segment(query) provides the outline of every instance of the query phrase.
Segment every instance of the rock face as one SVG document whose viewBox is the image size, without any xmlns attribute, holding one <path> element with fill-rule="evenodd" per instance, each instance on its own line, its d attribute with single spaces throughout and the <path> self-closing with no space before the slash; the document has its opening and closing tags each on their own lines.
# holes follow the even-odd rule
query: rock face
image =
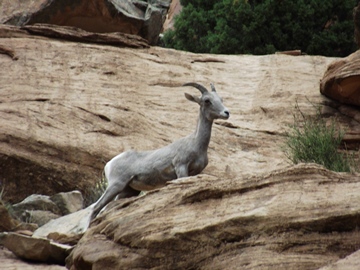
<svg viewBox="0 0 360 270">
<path fill-rule="evenodd" d="M 151 192 L 142 197 L 115 202 L 104 214 L 100 216 L 85 234 L 68 259 L 67 267 L 73 270 L 88 269 L 217 269 L 315 269 L 342 258 L 360 248 L 360 234 L 357 229 L 360 212 L 360 186 L 359 175 L 349 175 L 330 172 L 317 165 L 298 165 L 260 177 L 225 179 L 203 175 L 175 181 L 163 189 Z"/>
<path fill-rule="evenodd" d="M 313 165 L 290 167 L 281 149 L 289 124 L 293 123 L 294 106 L 296 102 L 305 114 L 313 115 L 316 111 L 312 103 L 323 105 L 324 115 L 337 120 L 351 138 L 359 137 L 359 109 L 329 100 L 318 92 L 319 80 L 333 59 L 317 56 L 302 56 L 276 55 L 258 56 L 200 55 L 154 47 L 141 49 L 133 49 L 52 39 L 31 34 L 27 30 L 7 26 L 0 28 L 0 65 L 5 72 L 0 72 L 0 155 L 1 187 L 6 201 L 18 202 L 33 193 L 50 195 L 76 189 L 86 194 L 86 190 L 100 180 L 105 162 L 119 153 L 131 149 L 146 150 L 160 147 L 194 131 L 199 108 L 185 99 L 183 91 L 198 91 L 180 87 L 184 83 L 193 81 L 208 85 L 213 82 L 232 113 L 229 121 L 215 121 L 209 151 L 209 165 L 200 176 L 175 181 L 164 188 L 150 192 L 144 196 L 114 202 L 106 212 L 94 222 L 68 260 L 68 266 L 74 269 L 106 268 L 104 263 L 121 268 L 161 266 L 170 269 L 196 268 L 203 269 L 238 269 L 238 265 L 254 269 L 278 268 L 287 269 L 316 269 L 349 257 L 359 248 L 359 236 L 356 227 L 359 214 L 359 191 L 358 176 L 332 173 Z M 86 221 L 87 214 L 85 210 L 79 222 Z M 62 238 L 62 232 L 57 232 L 54 238 Z M 41 233 L 47 237 L 53 229 Z"/>
<path fill-rule="evenodd" d="M 166 19 L 164 23 L 163 30 L 164 32 L 170 29 L 173 29 L 174 27 L 175 17 L 181 12 L 182 8 L 180 1 L 181 0 L 172 0 L 167 14 Z"/>
<path fill-rule="evenodd" d="M 324 95 L 329 97 L 342 103 L 360 106 L 360 52 L 359 50 L 346 58 L 334 61 L 328 68 L 323 77 L 321 81 L 320 88 L 320 92 Z"/>
<path fill-rule="evenodd" d="M 4 8 L 0 14 L 0 23 L 22 26 L 40 23 L 53 24 L 63 26 L 73 26 L 87 31 L 100 33 L 119 32 L 141 36 L 151 44 L 156 44 L 164 22 L 171 0 L 153 1 L 139 1 L 129 0 L 125 1 L 109 0 L 85 0 L 68 1 L 58 0 L 37 0 L 25 5 L 20 1 L 5 0 L 2 4 Z"/>
<path fill-rule="evenodd" d="M 308 99 L 317 104 L 325 99 L 318 94 L 318 82 L 332 59 L 316 56 L 303 56 L 299 58 L 283 55 L 261 56 L 229 56 L 199 55 L 158 48 L 136 50 L 106 46 L 61 41 L 30 35 L 26 31 L 2 28 L 0 42 L 0 47 L 4 49 L 0 57 L 0 64 L 7 73 L 0 73 L 2 89 L 0 97 L 0 170 L 2 174 L 1 183 L 5 190 L 5 200 L 15 203 L 34 193 L 48 195 L 71 190 L 80 190 L 86 197 L 86 190 L 100 180 L 105 162 L 122 151 L 133 149 L 144 150 L 158 148 L 192 132 L 195 128 L 199 108 L 185 99 L 181 85 L 186 82 L 195 81 L 208 86 L 213 81 L 231 112 L 231 117 L 227 122 L 219 121 L 215 123 L 209 150 L 209 164 L 204 172 L 222 177 L 232 177 L 236 175 L 257 174 L 286 166 L 286 160 L 280 148 L 288 125 L 293 121 L 292 114 L 296 100 L 303 109 L 310 114 L 315 112 Z M 348 131 L 352 132 L 358 126 L 345 119 Z M 298 70 L 304 70 L 300 77 Z"/>
</svg>

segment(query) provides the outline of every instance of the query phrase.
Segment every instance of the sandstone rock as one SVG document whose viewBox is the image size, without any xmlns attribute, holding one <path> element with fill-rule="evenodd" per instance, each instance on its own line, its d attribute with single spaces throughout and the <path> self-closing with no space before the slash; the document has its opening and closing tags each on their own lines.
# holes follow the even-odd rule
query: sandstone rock
<svg viewBox="0 0 360 270">
<path fill-rule="evenodd" d="M 350 255 L 330 265 L 328 265 L 319 269 L 320 270 L 350 270 L 359 269 L 360 267 L 360 251 L 357 251 Z"/>
<path fill-rule="evenodd" d="M 209 165 L 199 177 L 178 180 L 163 189 L 150 192 L 141 197 L 114 202 L 111 207 L 86 234 L 68 262 L 74 267 L 82 267 L 88 263 L 104 266 L 98 261 L 105 259 L 116 265 L 120 257 L 124 266 L 136 264 L 144 257 L 144 268 L 158 259 L 159 265 L 192 263 L 200 258 L 199 268 L 222 269 L 240 262 L 244 262 L 244 268 L 278 268 L 299 265 L 304 269 L 324 266 L 348 255 L 358 249 L 358 234 L 354 227 L 358 206 L 357 176 L 331 173 L 319 168 L 288 169 L 267 177 L 249 177 L 255 175 L 265 175 L 275 169 L 283 169 L 289 164 L 281 149 L 288 127 L 293 121 L 294 106 L 296 101 L 306 115 L 313 115 L 316 111 L 311 103 L 323 105 L 327 117 L 337 119 L 348 135 L 359 136 L 358 109 L 329 100 L 318 93 L 319 81 L 327 67 L 335 59 L 317 56 L 268 55 L 264 56 L 236 55 L 201 55 L 158 48 L 134 49 L 70 42 L 33 35 L 22 29 L 0 26 L 0 64 L 5 73 L 0 73 L 1 90 L 0 97 L 0 168 L 7 201 L 17 202 L 34 193 L 50 195 L 76 189 L 83 191 L 99 182 L 105 162 L 120 152 L 131 149 L 147 150 L 160 147 L 193 131 L 195 127 L 198 108 L 184 99 L 182 84 L 191 80 L 206 84 L 213 81 L 231 112 L 229 122 L 217 121 L 214 126 L 209 151 Z M 64 232 L 42 228 L 43 237 L 58 235 L 80 235 L 88 220 L 84 209 L 84 216 L 70 225 Z M 76 212 L 70 219 L 79 217 Z M 151 230 L 160 222 L 158 229 Z"/>
<path fill-rule="evenodd" d="M 23 231 L 29 231 L 33 232 L 37 229 L 39 228 L 38 224 L 32 223 L 23 223 L 25 222 L 21 223 L 20 224 L 16 229 L 14 232 Z"/>
<path fill-rule="evenodd" d="M 2 245 L 11 251 L 17 256 L 22 259 L 38 262 L 54 263 L 59 264 L 64 264 L 66 258 L 71 248 L 71 246 L 54 243 L 47 239 L 36 238 L 23 235 L 15 233 L 2 233 L 0 237 L 0 244 Z"/>
<path fill-rule="evenodd" d="M 41 237 L 46 238 L 49 234 L 53 233 L 57 233 L 61 235 L 80 235 L 85 232 L 89 225 L 91 212 L 91 207 L 60 217 L 51 221 L 39 228 L 34 232 L 34 237 Z"/>
<path fill-rule="evenodd" d="M 18 203 L 13 205 L 12 207 L 14 211 L 17 216 L 22 216 L 22 213 L 26 211 L 27 210 L 34 210 L 51 211 L 49 212 L 60 214 L 60 210 L 56 204 L 51 200 L 50 201 L 50 197 L 45 195 L 33 194 L 26 198 L 22 201 Z"/>
<path fill-rule="evenodd" d="M 83 197 L 80 191 L 72 191 L 70 192 L 62 192 L 54 195 L 50 197 L 50 200 L 54 202 L 60 210 L 62 215 L 66 215 L 77 211 L 82 209 L 84 201 L 83 202 Z"/>
<path fill-rule="evenodd" d="M 16 230 L 15 233 L 28 236 L 32 236 L 33 235 L 33 231 L 29 230 Z"/>
<path fill-rule="evenodd" d="M 25 5 L 20 1 L 6 1 L 1 5 L 5 7 L 0 14 L 0 23 L 4 23 L 21 26 L 39 23 L 53 24 L 63 26 L 71 26 L 83 29 L 90 32 L 106 33 L 113 32 L 119 32 L 138 35 L 144 38 L 151 44 L 156 44 L 164 22 L 171 0 L 153 1 L 138 1 L 134 0 L 122 1 L 107 0 L 97 1 L 93 0 L 89 1 L 80 0 L 74 1 L 48 0 L 37 0 Z"/>
<path fill-rule="evenodd" d="M 4 90 L 0 95 L 0 120 L 2 128 L 0 132 L 0 169 L 5 189 L 5 200 L 15 203 L 34 193 L 48 195 L 71 190 L 79 190 L 84 194 L 100 180 L 105 162 L 122 151 L 131 149 L 146 150 L 158 148 L 190 133 L 194 130 L 199 107 L 190 103 L 184 98 L 182 84 L 189 81 L 197 81 L 206 85 L 213 81 L 231 112 L 231 116 L 227 123 L 220 121 L 215 122 L 209 149 L 209 164 L 204 173 L 225 177 L 247 174 L 257 174 L 284 167 L 287 161 L 281 150 L 283 135 L 293 121 L 292 115 L 295 102 L 308 114 L 314 114 L 315 110 L 308 100 L 316 104 L 324 102 L 325 98 L 318 94 L 318 83 L 326 68 L 333 59 L 319 56 L 302 56 L 296 58 L 284 55 L 251 56 L 247 55 L 200 55 L 155 47 L 137 50 L 107 46 L 60 41 L 31 35 L 8 27 L 0 27 L 0 46 L 12 51 L 18 60 L 7 54 L 0 54 L 0 65 L 8 72 L 0 74 L 1 84 Z M 347 131 L 356 134 L 356 122 L 344 117 L 344 125 Z"/>
<path fill-rule="evenodd" d="M 357 51 L 345 58 L 337 60 L 330 64 L 323 77 L 321 81 L 320 88 L 320 92 L 324 95 L 345 104 L 348 104 L 360 106 L 360 51 Z"/>
<path fill-rule="evenodd" d="M 11 217 L 11 216 L 8 211 L 8 210 L 3 202 L 0 199 L 0 232 L 12 231 L 18 227 L 20 222 Z"/>
<path fill-rule="evenodd" d="M 19 260 L 19 258 L 15 256 L 12 252 L 2 247 L 0 247 L 0 257 L 1 265 L 2 269 L 10 270 L 15 270 L 19 269 L 24 270 L 66 270 L 66 267 L 58 265 L 50 265 L 42 263 L 31 263 L 24 261 Z"/>
<path fill-rule="evenodd" d="M 26 223 L 32 223 L 36 224 L 40 227 L 52 220 L 56 219 L 60 217 L 60 215 L 64 215 L 75 212 L 82 209 L 83 205 L 83 198 L 81 192 L 77 191 L 73 191 L 71 192 L 64 192 L 58 193 L 50 197 L 45 195 L 34 194 L 28 197 L 21 202 L 14 205 L 12 207 L 14 214 L 22 221 Z"/>
<path fill-rule="evenodd" d="M 25 210 L 21 215 L 21 217 L 20 217 L 23 222 L 30 223 L 34 223 L 38 225 L 39 227 L 42 226 L 52 220 L 60 217 L 60 215 L 54 214 L 54 213 L 50 211 L 38 210 Z"/>
<path fill-rule="evenodd" d="M 181 13 L 182 7 L 180 1 L 181 0 L 172 0 L 167 14 L 166 19 L 164 23 L 163 30 L 165 32 L 170 29 L 173 29 L 174 27 L 175 17 Z"/>
<path fill-rule="evenodd" d="M 117 46 L 122 47 L 141 48 L 145 48 L 149 47 L 148 43 L 140 37 L 133 35 L 126 34 L 117 32 L 115 33 L 94 33 L 85 31 L 78 28 L 61 26 L 52 25 L 44 24 L 37 24 L 21 27 L 30 33 L 48 37 L 59 38 L 71 41 L 79 42 L 83 42 L 103 44 Z"/>
<path fill-rule="evenodd" d="M 94 268 L 109 269 L 190 269 L 195 267 L 199 269 L 316 269 L 342 258 L 360 248 L 360 234 L 357 229 L 360 212 L 360 186 L 359 175 L 330 172 L 319 166 L 310 164 L 302 164 L 259 177 L 225 179 L 204 175 L 175 181 L 164 188 L 151 192 L 137 199 L 115 201 L 95 222 L 84 235 L 67 260 L 67 267 L 73 270 Z"/>
<path fill-rule="evenodd" d="M 302 54 L 301 50 L 291 50 L 287 51 L 279 51 L 274 54 L 284 54 L 288 55 L 297 56 L 302 55 Z"/>
<path fill-rule="evenodd" d="M 49 233 L 47 236 L 47 238 L 52 240 L 56 242 L 56 243 L 65 244 L 73 246 L 76 245 L 81 238 L 82 236 L 82 234 L 63 234 L 56 232 L 52 232 L 54 233 Z"/>
</svg>

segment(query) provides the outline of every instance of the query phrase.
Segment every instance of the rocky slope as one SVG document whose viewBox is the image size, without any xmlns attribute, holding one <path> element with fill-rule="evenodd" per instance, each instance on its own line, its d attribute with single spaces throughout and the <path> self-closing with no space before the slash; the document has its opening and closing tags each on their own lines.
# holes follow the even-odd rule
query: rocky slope
<svg viewBox="0 0 360 270">
<path fill-rule="evenodd" d="M 0 74 L 1 86 L 0 106 L 1 124 L 0 137 L 2 184 L 5 189 L 6 199 L 18 202 L 33 193 L 46 194 L 77 189 L 84 190 L 89 184 L 99 180 L 104 163 L 116 154 L 129 149 L 151 149 L 160 147 L 195 130 L 198 107 L 185 99 L 183 92 L 190 91 L 195 94 L 197 89 L 186 89 L 180 86 L 185 82 L 196 81 L 207 85 L 213 81 L 231 113 L 230 121 L 218 121 L 214 127 L 209 156 L 210 161 L 205 173 L 223 177 L 231 177 L 249 174 L 257 174 L 286 166 L 287 162 L 281 150 L 284 132 L 293 120 L 292 116 L 296 100 L 304 111 L 311 113 L 315 111 L 309 101 L 316 103 L 326 100 L 319 94 L 319 81 L 327 66 L 333 59 L 317 56 L 302 56 L 297 58 L 284 55 L 254 56 L 241 55 L 235 56 L 199 55 L 154 47 L 140 50 L 62 41 L 14 32 L 10 35 L 6 28 L 0 41 L 0 47 L 14 53 L 16 60 L 8 54 L 0 54 L 3 70 Z"/>
<path fill-rule="evenodd" d="M 347 130 L 347 137 L 359 134 L 358 109 L 331 101 L 319 93 L 319 82 L 328 66 L 334 59 L 318 56 L 300 56 L 276 55 L 258 56 L 200 55 L 155 47 L 140 49 L 134 49 L 59 40 L 33 35 L 24 30 L 2 27 L 0 31 L 0 158 L 1 184 L 7 201 L 18 202 L 33 193 L 52 195 L 57 192 L 78 189 L 84 191 L 100 179 L 104 163 L 116 154 L 129 149 L 155 149 L 194 131 L 199 108 L 185 99 L 183 92 L 197 93 L 196 89 L 180 87 L 185 82 L 194 81 L 207 85 L 212 81 L 232 114 L 229 120 L 215 122 L 209 153 L 209 164 L 202 175 L 179 181 L 141 197 L 115 202 L 109 210 L 95 222 L 68 260 L 68 267 L 75 269 L 89 269 L 90 265 L 111 269 L 115 266 L 125 265 L 131 268 L 178 269 L 235 269 L 240 265 L 245 269 L 281 268 L 286 269 L 316 269 L 347 256 L 358 249 L 359 186 L 358 176 L 332 173 L 313 165 L 290 167 L 281 149 L 288 126 L 293 120 L 294 107 L 296 102 L 305 114 L 315 114 L 314 104 L 323 104 L 323 112 L 328 118 L 335 118 Z"/>
<path fill-rule="evenodd" d="M 288 169 L 277 171 L 261 177 L 242 177 L 233 179 L 201 176 L 176 181 L 164 188 L 136 199 L 113 203 L 112 207 L 98 219 L 82 238 L 68 259 L 68 268 L 74 269 L 154 269 L 317 269 L 360 249 L 360 235 L 356 229 L 360 212 L 360 183 L 357 176 L 351 176 L 330 172 L 313 165 L 300 165 Z"/>
</svg>

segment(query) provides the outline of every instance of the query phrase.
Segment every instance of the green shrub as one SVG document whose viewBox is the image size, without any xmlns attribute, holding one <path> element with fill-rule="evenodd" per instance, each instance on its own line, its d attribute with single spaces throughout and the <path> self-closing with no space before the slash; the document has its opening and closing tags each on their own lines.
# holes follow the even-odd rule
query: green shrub
<svg viewBox="0 0 360 270">
<path fill-rule="evenodd" d="M 232 54 L 270 54 L 279 51 L 298 49 L 308 54 L 345 57 L 357 49 L 354 41 L 354 25 L 352 17 L 353 8 L 357 5 L 358 0 L 283 0 L 279 1 L 273 0 L 224 0 L 220 1 L 208 0 L 181 0 L 183 10 L 175 20 L 174 29 L 166 32 L 163 39 L 163 44 L 167 47 L 199 53 Z"/>
<path fill-rule="evenodd" d="M 295 164 L 302 162 L 309 163 L 316 163 L 322 165 L 330 170 L 340 172 L 350 172 L 354 163 L 353 157 L 340 152 L 338 150 L 341 144 L 343 138 L 344 132 L 336 127 L 335 121 L 331 121 L 330 125 L 327 125 L 320 112 L 320 108 L 317 108 L 317 114 L 312 117 L 304 115 L 296 104 L 297 114 L 294 115 L 294 124 L 290 126 L 290 132 L 288 132 L 285 145 L 285 152 L 287 157 Z"/>
</svg>

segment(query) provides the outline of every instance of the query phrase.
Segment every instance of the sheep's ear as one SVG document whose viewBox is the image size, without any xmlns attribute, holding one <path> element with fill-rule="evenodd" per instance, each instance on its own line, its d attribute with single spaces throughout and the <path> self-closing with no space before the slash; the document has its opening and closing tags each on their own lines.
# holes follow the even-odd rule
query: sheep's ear
<svg viewBox="0 0 360 270">
<path fill-rule="evenodd" d="M 189 100 L 193 102 L 195 102 L 199 104 L 200 104 L 200 98 L 196 96 L 186 93 L 185 92 L 185 97 Z"/>
</svg>

